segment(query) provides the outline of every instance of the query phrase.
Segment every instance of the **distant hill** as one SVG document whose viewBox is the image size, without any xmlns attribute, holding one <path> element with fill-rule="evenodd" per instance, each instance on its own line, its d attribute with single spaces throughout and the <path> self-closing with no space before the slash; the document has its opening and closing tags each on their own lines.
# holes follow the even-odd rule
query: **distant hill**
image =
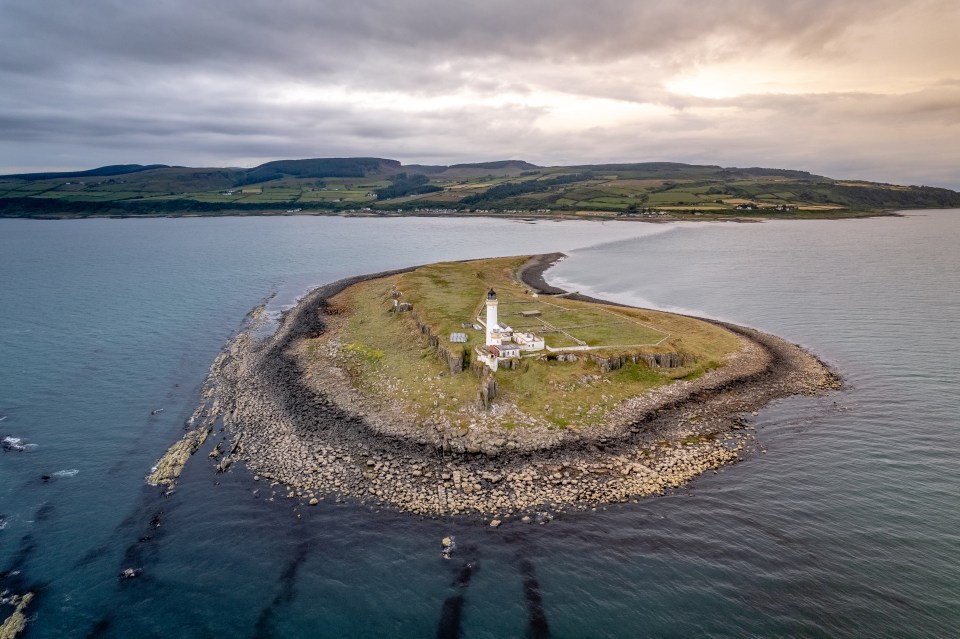
<svg viewBox="0 0 960 639">
<path fill-rule="evenodd" d="M 345 177 L 361 178 L 373 173 L 393 174 L 401 171 L 401 163 L 395 160 L 367 157 L 358 158 L 325 158 L 275 161 L 266 163 L 246 171 L 245 175 L 239 183 L 250 184 L 278 179 L 285 177 L 310 178 Z"/>
<path fill-rule="evenodd" d="M 157 164 L 149 165 L 127 164 L 125 165 L 111 165 L 83 171 L 27 173 L 21 174 L 1 175 L 0 179 L 17 179 L 30 181 L 52 179 L 62 179 L 88 177 L 109 176 L 123 175 L 160 168 L 172 168 L 167 165 Z"/>
<path fill-rule="evenodd" d="M 440 165 L 408 165 L 403 167 L 405 171 L 420 173 L 441 178 L 476 178 L 489 176 L 494 177 L 503 177 L 518 176 L 525 172 L 538 170 L 542 167 L 520 160 L 505 160 L 499 161 L 455 164 L 450 166 Z"/>
<path fill-rule="evenodd" d="M 539 215 L 588 215 L 682 219 L 689 216 L 723 217 L 851 217 L 891 209 L 960 207 L 960 193 L 947 189 L 922 186 L 903 186 L 855 180 L 840 180 L 792 169 L 651 162 L 542 167 L 518 159 L 448 165 L 404 165 L 393 159 L 370 157 L 276 160 L 250 168 L 197 168 L 160 165 L 112 165 L 84 171 L 29 173 L 0 176 L 0 216 L 31 217 L 176 214 L 180 213 L 243 214 L 264 212 L 351 211 L 430 212 L 535 213 Z"/>
<path fill-rule="evenodd" d="M 498 161 L 475 163 L 455 164 L 450 166 L 449 169 L 472 169 L 495 170 L 507 169 L 524 170 L 532 170 L 542 168 L 538 166 L 524 161 L 514 160 L 505 160 L 503 161 Z"/>
<path fill-rule="evenodd" d="M 694 170 L 705 170 L 714 171 L 721 170 L 722 167 L 715 165 L 695 165 L 682 163 L 666 162 L 644 162 L 640 163 L 625 163 L 590 165 L 578 165 L 567 168 L 590 170 L 594 171 L 627 172 L 644 172 L 660 174 L 674 172 L 680 172 Z"/>
</svg>

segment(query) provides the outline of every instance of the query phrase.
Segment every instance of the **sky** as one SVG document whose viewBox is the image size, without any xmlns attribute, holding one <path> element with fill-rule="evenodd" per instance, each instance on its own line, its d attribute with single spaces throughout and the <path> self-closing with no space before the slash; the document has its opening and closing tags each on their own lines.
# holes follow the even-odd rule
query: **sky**
<svg viewBox="0 0 960 639">
<path fill-rule="evenodd" d="M 428 165 L 518 158 L 541 165 L 657 161 L 799 169 L 833 177 L 960 188 L 960 3 L 956 0 L 359 0 L 149 0 L 0 0 L 0 172 L 85 168 L 118 163 L 158 163 L 193 166 L 253 166 L 269 160 L 316 157 L 375 156 Z"/>
</svg>

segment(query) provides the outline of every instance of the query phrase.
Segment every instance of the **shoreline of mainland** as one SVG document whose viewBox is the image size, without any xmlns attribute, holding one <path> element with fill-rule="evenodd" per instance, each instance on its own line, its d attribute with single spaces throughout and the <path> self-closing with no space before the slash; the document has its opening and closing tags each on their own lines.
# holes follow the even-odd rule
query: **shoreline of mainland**
<svg viewBox="0 0 960 639">
<path fill-rule="evenodd" d="M 312 212 L 300 211 L 292 214 L 283 210 L 261 209 L 262 210 L 190 211 L 141 213 L 98 213 L 88 214 L 66 213 L 43 213 L 20 215 L 0 215 L 0 219 L 40 220 L 45 221 L 99 219 L 210 218 L 267 217 L 333 217 L 367 219 L 422 218 L 461 219 L 478 217 L 526 222 L 549 221 L 614 221 L 657 224 L 680 222 L 759 223 L 770 221 L 841 220 L 871 219 L 886 217 L 905 217 L 902 212 L 908 209 L 879 209 L 842 211 L 832 210 L 827 212 L 805 211 L 803 215 L 770 214 L 766 215 L 724 214 L 714 214 L 695 216 L 693 212 L 676 211 L 666 218 L 618 216 L 615 211 L 556 211 L 550 214 L 539 214 L 533 211 L 509 213 L 460 211 L 443 213 L 431 211 L 397 211 L 367 212 L 352 210 L 334 210 L 320 209 Z M 920 209 L 925 210 L 951 210 L 947 209 Z"/>
<path fill-rule="evenodd" d="M 427 516 L 478 514 L 500 521 L 507 517 L 549 517 L 548 512 L 634 500 L 680 486 L 701 474 L 740 460 L 757 442 L 743 416 L 782 396 L 821 394 L 840 387 L 842 382 L 825 364 L 799 346 L 753 329 L 706 319 L 738 335 L 744 347 L 726 365 L 692 381 L 678 381 L 621 403 L 601 426 L 582 433 L 572 428 L 560 431 L 423 428 L 370 409 L 328 360 L 313 369 L 299 346 L 327 330 L 323 312 L 330 298 L 356 283 L 408 272 L 410 268 L 344 279 L 313 290 L 284 314 L 275 333 L 259 341 L 250 330 L 239 333 L 214 363 L 203 394 L 207 401 L 194 415 L 201 417 L 200 426 L 173 445 L 150 478 L 151 483 L 172 485 L 189 456 L 199 448 L 219 417 L 233 441 L 218 443 L 211 454 L 221 472 L 235 462 L 244 462 L 256 481 L 269 483 L 270 498 L 285 497 L 313 505 L 324 499 L 357 501 Z M 542 275 L 564 254 L 535 255 L 517 274 L 524 284 L 546 295 L 576 296 L 585 301 L 610 303 L 549 286 Z"/>
</svg>

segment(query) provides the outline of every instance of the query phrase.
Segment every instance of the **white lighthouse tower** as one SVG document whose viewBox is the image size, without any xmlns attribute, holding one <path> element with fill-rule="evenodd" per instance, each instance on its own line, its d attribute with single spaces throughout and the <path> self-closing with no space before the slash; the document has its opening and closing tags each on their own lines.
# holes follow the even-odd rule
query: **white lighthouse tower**
<svg viewBox="0 0 960 639">
<path fill-rule="evenodd" d="M 489 346 L 495 345 L 500 346 L 502 342 L 498 322 L 498 300 L 495 292 L 492 288 L 487 292 L 486 303 L 486 345 Z"/>
</svg>

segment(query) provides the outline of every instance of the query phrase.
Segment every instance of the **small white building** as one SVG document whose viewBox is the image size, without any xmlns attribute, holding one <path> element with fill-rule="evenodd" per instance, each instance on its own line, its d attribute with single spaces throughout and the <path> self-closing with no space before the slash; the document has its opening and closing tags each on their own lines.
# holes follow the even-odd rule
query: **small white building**
<svg viewBox="0 0 960 639">
<path fill-rule="evenodd" d="M 499 358 L 507 359 L 520 357 L 520 348 L 518 345 L 510 343 L 503 343 L 502 345 L 489 346 L 489 352 Z"/>
<path fill-rule="evenodd" d="M 477 346 L 475 349 L 475 353 L 476 361 L 483 363 L 493 371 L 496 372 L 498 369 L 498 357 L 491 352 L 492 347 L 484 346 Z"/>
<path fill-rule="evenodd" d="M 519 347 L 522 351 L 534 351 L 543 350 L 545 347 L 545 342 L 544 338 L 531 332 L 519 332 L 513 334 L 513 340 Z"/>
</svg>

